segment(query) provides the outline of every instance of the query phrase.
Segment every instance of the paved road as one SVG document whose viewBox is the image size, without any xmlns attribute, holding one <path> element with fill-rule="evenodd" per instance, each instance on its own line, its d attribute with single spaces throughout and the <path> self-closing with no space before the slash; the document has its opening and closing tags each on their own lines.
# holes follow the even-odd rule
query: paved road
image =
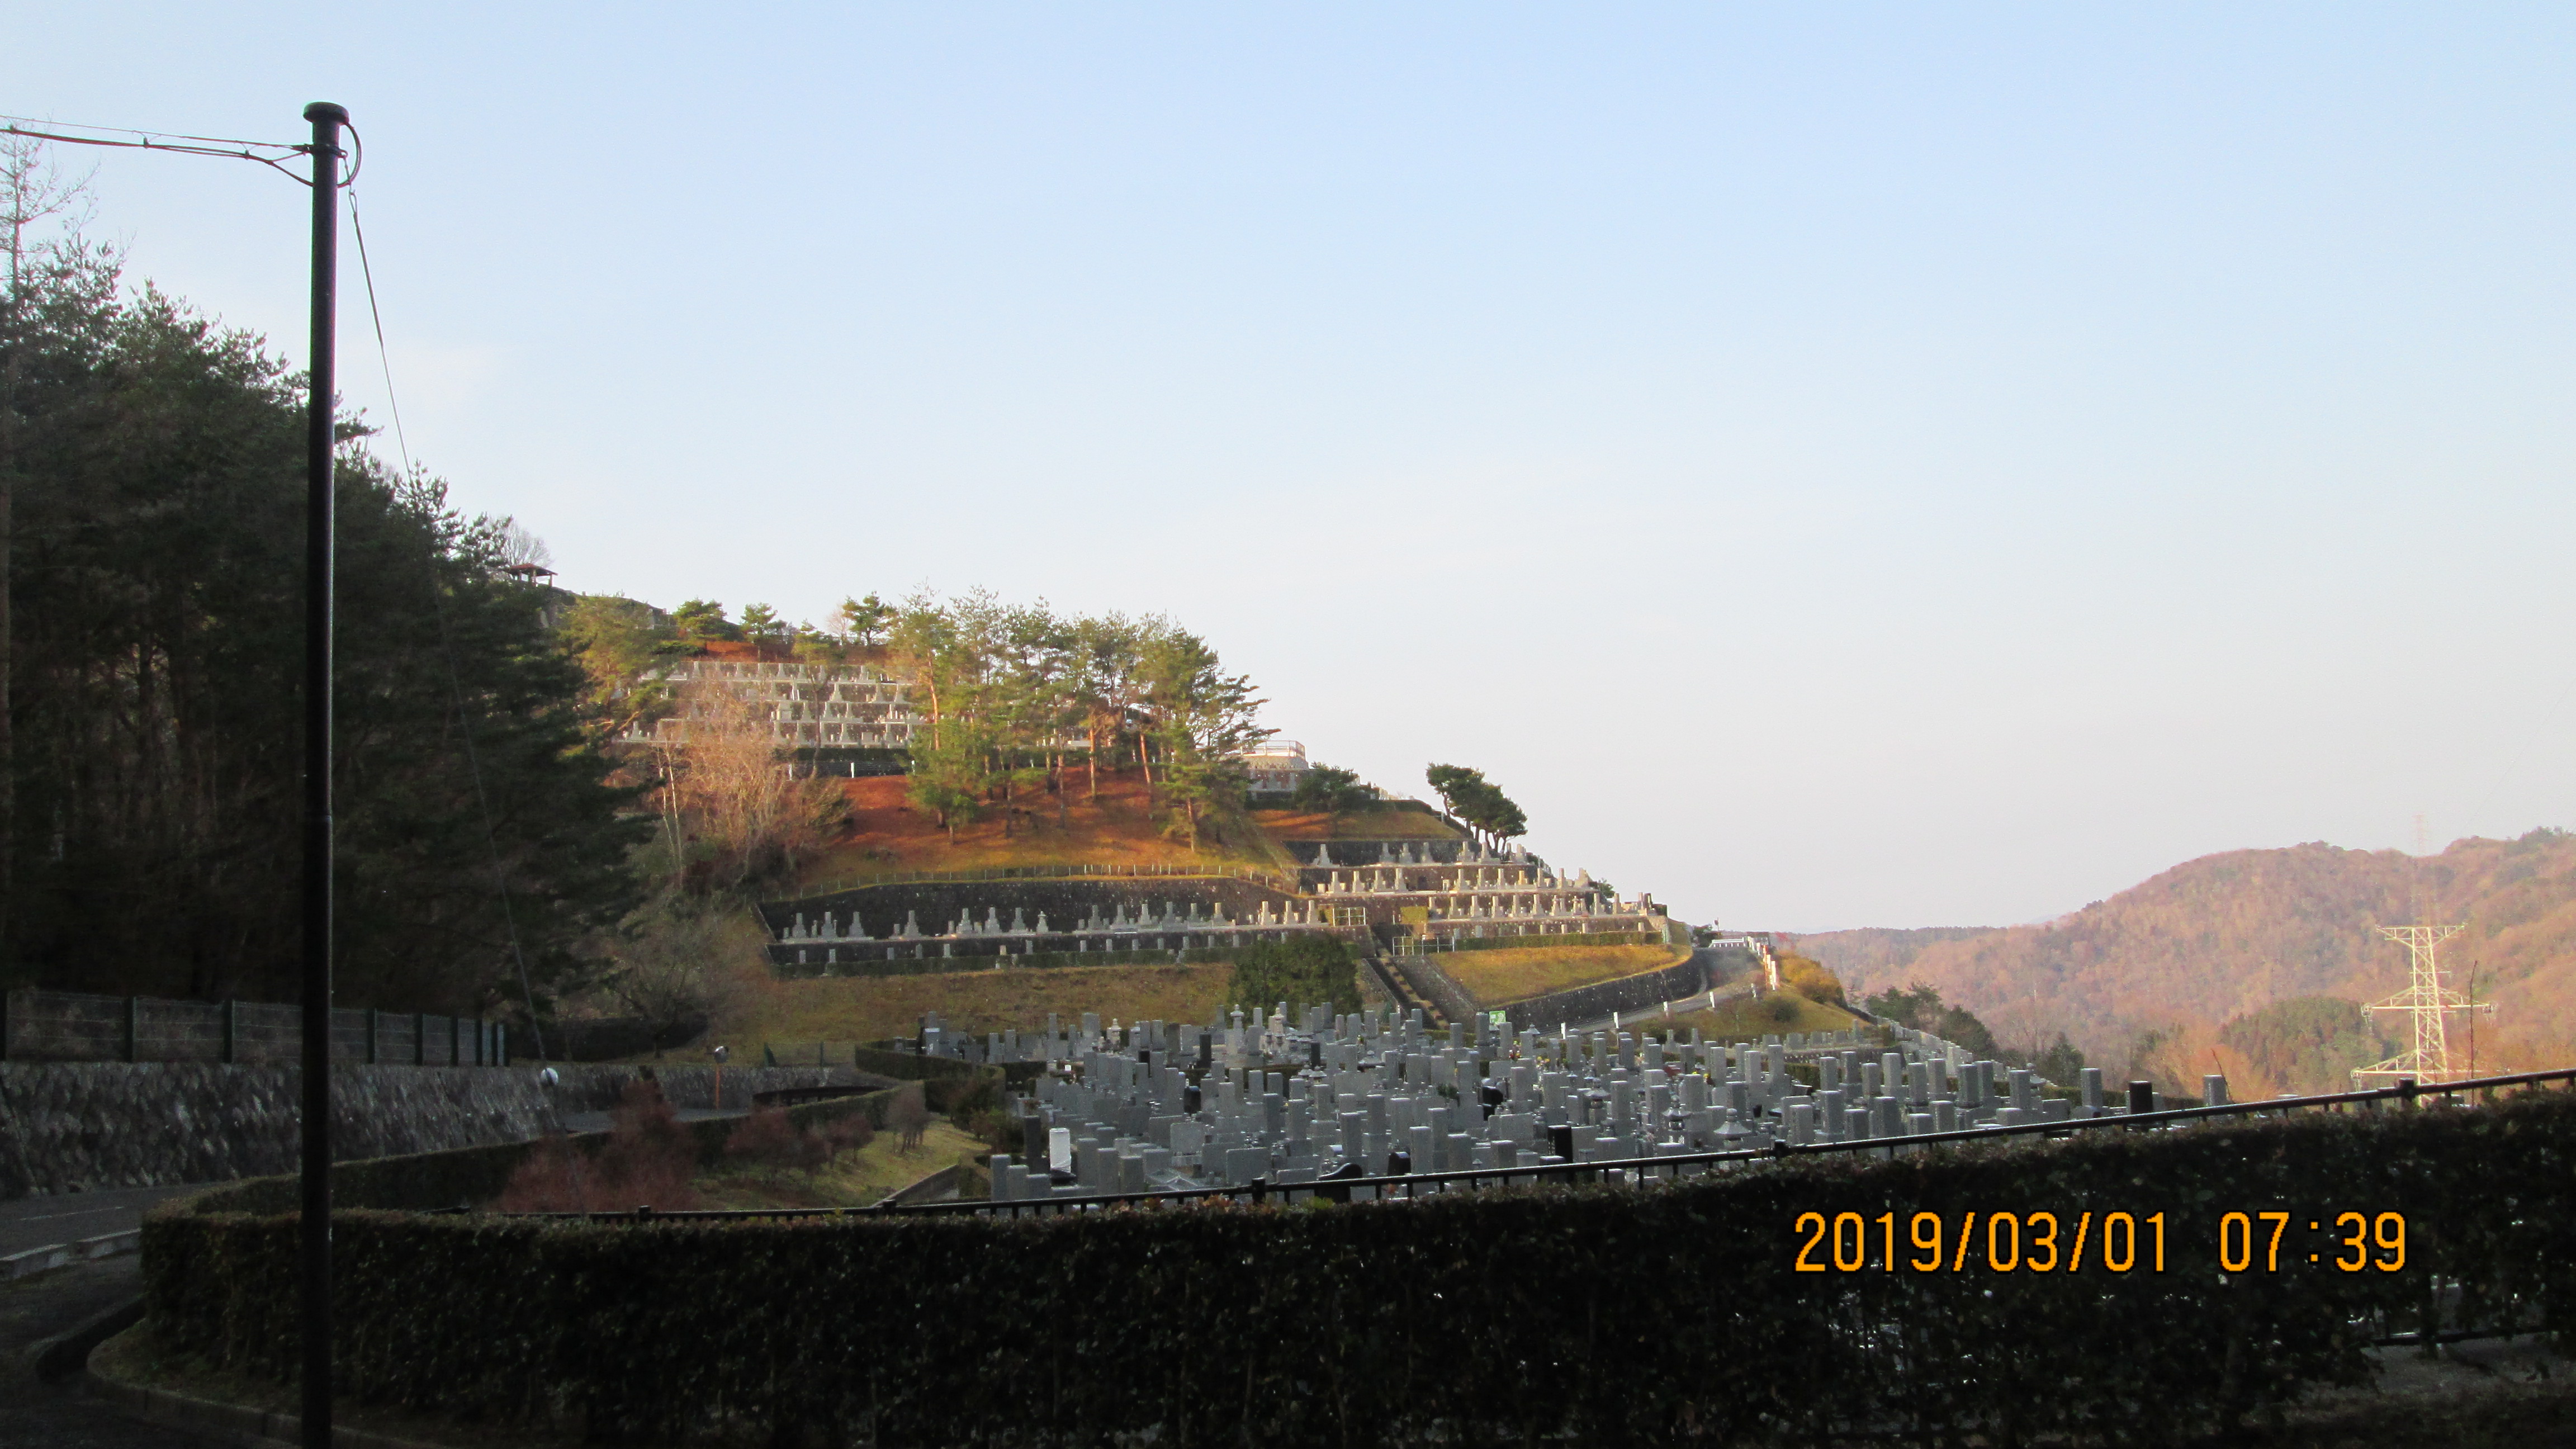
<svg viewBox="0 0 2576 1449">
<path fill-rule="evenodd" d="M 197 1190 L 202 1184 L 37 1196 L 0 1203 L 0 1255 L 131 1229 L 138 1225 L 143 1210 L 164 1199 Z"/>
<path fill-rule="evenodd" d="M 26 1368 L 23 1351 L 36 1340 L 63 1331 L 139 1293 L 139 1259 L 129 1255 L 53 1270 L 0 1288 L 0 1449 L 206 1449 L 217 1441 L 132 1420 L 88 1396 L 75 1384 L 52 1388 L 39 1383 Z"/>
<path fill-rule="evenodd" d="M 138 1226 L 143 1210 L 165 1199 L 191 1192 L 212 1184 L 120 1189 L 40 1196 L 0 1202 L 0 1256 L 131 1229 Z M 569 1132 L 605 1131 L 614 1125 L 611 1112 L 565 1113 L 562 1126 Z M 677 1116 L 684 1121 L 747 1115 L 743 1109 L 678 1109 Z"/>
</svg>

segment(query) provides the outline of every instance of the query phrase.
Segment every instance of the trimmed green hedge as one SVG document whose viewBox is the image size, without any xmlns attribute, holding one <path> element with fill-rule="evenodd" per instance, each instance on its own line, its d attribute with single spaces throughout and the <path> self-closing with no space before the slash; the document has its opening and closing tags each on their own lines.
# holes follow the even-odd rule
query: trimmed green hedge
<svg viewBox="0 0 2576 1449">
<path fill-rule="evenodd" d="M 364 1401 L 485 1421 L 541 1420 L 601 1442 L 1106 1445 L 1156 1424 L 1159 1444 L 1313 1446 L 1434 1437 L 1446 1442 L 1728 1442 L 1863 1434 L 1909 1442 L 1974 1429 L 2002 1441 L 2068 1431 L 2143 1442 L 2222 1427 L 2311 1383 L 2361 1380 L 2373 1335 L 2413 1326 L 2438 1272 L 2474 1318 L 2518 1314 L 2563 1333 L 2576 1313 L 2576 1095 L 2551 1091 L 2482 1110 L 2363 1113 L 2147 1134 L 2092 1132 L 2051 1148 L 1930 1152 L 1886 1162 L 1813 1156 L 1769 1170 L 1648 1189 L 1559 1188 L 1376 1205 L 1137 1211 L 1015 1222 L 957 1217 L 626 1225 L 351 1212 L 337 1231 L 341 1385 Z M 159 1214 L 144 1227 L 149 1320 L 168 1346 L 280 1381 L 295 1372 L 293 1218 Z M 2165 1271 L 2105 1271 L 2096 1244 L 2083 1272 L 1996 1272 L 1973 1253 L 1959 1269 L 1798 1273 L 1800 1212 L 1893 1214 L 1900 1260 L 1916 1210 L 1964 1214 L 2106 1212 L 2167 1213 Z M 2407 1269 L 2349 1274 L 2306 1262 L 2305 1222 L 2349 1209 L 2408 1215 Z M 2215 1238 L 2221 1213 L 2275 1208 L 2302 1225 L 2277 1272 L 2220 1273 Z"/>
</svg>

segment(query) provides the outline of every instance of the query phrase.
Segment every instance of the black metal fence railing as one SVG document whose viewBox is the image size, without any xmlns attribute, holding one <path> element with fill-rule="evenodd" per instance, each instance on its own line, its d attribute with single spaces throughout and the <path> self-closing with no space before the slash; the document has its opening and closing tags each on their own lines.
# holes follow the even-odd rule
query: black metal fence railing
<svg viewBox="0 0 2576 1449">
<path fill-rule="evenodd" d="M 25 989 L 0 993 L 0 1062 L 195 1062 L 238 1065 L 295 1062 L 300 1056 L 304 1022 L 299 1005 L 232 1000 L 200 1001 Z M 443 1066 L 506 1065 L 511 1057 L 505 1025 L 481 1018 L 336 1007 L 330 1012 L 330 1057 L 333 1062 Z"/>
<path fill-rule="evenodd" d="M 1440 1193 L 1524 1180 L 1564 1184 L 1680 1178 L 1685 1169 L 1757 1164 L 1819 1154 L 1877 1152 L 1992 1141 L 2012 1137 L 2063 1137 L 2090 1130 L 2142 1130 L 2231 1117 L 2277 1115 L 2305 1109 L 2329 1110 L 2428 1099 L 2454 1103 L 2469 1094 L 2561 1082 L 2576 1084 L 2576 1067 L 2424 1085 L 2409 1081 L 2367 1091 L 2265 1100 L 1898 1136 L 1802 1144 L 1776 1142 L 1766 1148 L 1693 1152 L 1665 1156 L 1338 1178 L 1292 1183 L 1254 1183 L 1159 1191 L 826 1208 L 521 1213 L 514 1216 L 612 1222 L 979 1214 L 1009 1217 L 1183 1204 L 1219 1197 L 1252 1204 L 1319 1197 L 1347 1203 L 1358 1189 L 1370 1189 L 1378 1200 L 1408 1200 L 1429 1189 Z"/>
</svg>

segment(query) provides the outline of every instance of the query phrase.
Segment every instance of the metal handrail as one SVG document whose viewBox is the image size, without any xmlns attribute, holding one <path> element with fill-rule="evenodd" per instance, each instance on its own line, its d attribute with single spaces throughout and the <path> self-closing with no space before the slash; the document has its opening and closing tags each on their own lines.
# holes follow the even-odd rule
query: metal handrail
<svg viewBox="0 0 2576 1449">
<path fill-rule="evenodd" d="M 2006 1126 L 1987 1126 L 1948 1132 L 1806 1144 L 1775 1142 L 1767 1148 L 1712 1151 L 1664 1156 L 1279 1183 L 1257 1180 L 1249 1184 L 1150 1192 L 832 1208 L 510 1213 L 503 1216 L 604 1222 L 779 1219 L 976 1214 L 1020 1215 L 1199 1200 L 1217 1197 L 1263 1202 L 1270 1194 L 1328 1194 L 1345 1201 L 1350 1188 L 1404 1188 L 1408 1200 L 1424 1185 L 1532 1178 L 1577 1181 L 1621 1171 L 1677 1170 L 1685 1166 L 1778 1161 L 1800 1156 L 1982 1141 L 2008 1136 L 2058 1136 L 2085 1130 L 2140 1127 L 2295 1109 L 2434 1097 L 2447 1099 L 2469 1091 L 2576 1080 L 2576 1067 L 2424 1085 L 2409 1080 L 2383 1089 Z"/>
</svg>

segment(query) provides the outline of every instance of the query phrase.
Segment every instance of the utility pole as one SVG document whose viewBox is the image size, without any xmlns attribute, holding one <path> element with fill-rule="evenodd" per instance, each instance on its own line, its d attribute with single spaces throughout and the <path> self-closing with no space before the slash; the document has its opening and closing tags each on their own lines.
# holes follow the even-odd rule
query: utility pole
<svg viewBox="0 0 2576 1449">
<path fill-rule="evenodd" d="M 304 820 L 302 877 L 301 1191 L 300 1196 L 301 1443 L 308 1449 L 330 1449 L 332 1442 L 332 1111 L 330 1044 L 333 949 L 333 732 L 335 544 L 336 255 L 340 136 L 349 114 L 338 104 L 315 101 L 302 112 L 312 126 L 310 360 L 307 430 L 308 492 L 304 701 Z"/>
</svg>

